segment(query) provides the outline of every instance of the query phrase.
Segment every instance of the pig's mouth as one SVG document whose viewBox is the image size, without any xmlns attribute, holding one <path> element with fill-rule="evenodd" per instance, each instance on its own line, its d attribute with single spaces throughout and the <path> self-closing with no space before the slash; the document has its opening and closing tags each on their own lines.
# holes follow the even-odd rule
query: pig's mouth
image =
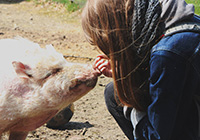
<svg viewBox="0 0 200 140">
<path fill-rule="evenodd" d="M 73 79 L 71 82 L 71 84 L 69 88 L 70 90 L 78 88 L 79 86 L 84 84 L 86 87 L 91 87 L 92 88 L 96 85 L 97 79 L 98 78 L 93 78 L 95 79 L 83 80 L 77 79 Z"/>
</svg>

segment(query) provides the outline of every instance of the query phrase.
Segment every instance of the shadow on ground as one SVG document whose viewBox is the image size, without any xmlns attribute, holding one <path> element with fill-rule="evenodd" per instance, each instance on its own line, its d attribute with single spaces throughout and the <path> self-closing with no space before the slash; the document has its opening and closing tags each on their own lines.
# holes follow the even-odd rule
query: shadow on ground
<svg viewBox="0 0 200 140">
<path fill-rule="evenodd" d="M 19 3 L 25 0 L 0 0 L 0 4 L 10 4 Z"/>
<path fill-rule="evenodd" d="M 90 128 L 95 126 L 91 124 L 87 121 L 83 123 L 81 122 L 69 122 L 63 126 L 57 127 L 48 127 L 55 130 L 77 130 L 85 128 Z"/>
</svg>

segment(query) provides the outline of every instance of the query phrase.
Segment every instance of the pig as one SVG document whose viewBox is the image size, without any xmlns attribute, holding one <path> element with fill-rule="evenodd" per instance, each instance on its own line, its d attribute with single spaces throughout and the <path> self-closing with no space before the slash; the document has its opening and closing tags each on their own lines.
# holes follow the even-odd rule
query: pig
<svg viewBox="0 0 200 140">
<path fill-rule="evenodd" d="M 41 126 L 47 122 L 60 111 L 62 110 L 83 96 L 95 87 L 99 74 L 99 72 L 95 70 L 90 66 L 85 64 L 73 63 L 66 61 L 61 53 L 57 52 L 52 45 L 47 45 L 46 47 L 42 47 L 38 44 L 26 39 L 18 37 L 13 39 L 0 39 L 0 66 L 1 64 L 0 73 L 0 137 L 5 132 L 9 132 L 9 140 L 24 140 L 27 136 L 29 131 L 31 131 Z"/>
</svg>

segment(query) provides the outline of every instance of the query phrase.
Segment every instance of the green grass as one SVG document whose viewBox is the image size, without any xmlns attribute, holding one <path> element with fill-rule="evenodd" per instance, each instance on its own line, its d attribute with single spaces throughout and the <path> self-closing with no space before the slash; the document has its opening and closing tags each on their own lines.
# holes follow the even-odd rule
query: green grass
<svg viewBox="0 0 200 140">
<path fill-rule="evenodd" d="M 45 0 L 48 1 L 52 1 L 61 3 L 65 5 L 67 10 L 70 12 L 74 12 L 74 11 L 78 10 L 84 6 L 87 0 Z M 187 3 L 190 4 L 188 3 L 194 4 L 195 8 L 195 13 L 199 15 L 200 15 L 200 0 L 186 0 Z M 40 0 L 34 0 L 37 2 Z M 29 1 L 31 0 L 26 0 Z"/>
<path fill-rule="evenodd" d="M 200 15 L 200 0 L 186 0 L 187 3 L 190 4 L 188 3 L 194 4 L 195 8 L 195 13 L 199 15 Z"/>
<path fill-rule="evenodd" d="M 82 0 L 76 1 L 78 0 L 72 0 L 74 1 L 70 0 L 51 0 L 57 2 L 64 4 L 69 12 L 73 12 L 83 7 Z"/>
<path fill-rule="evenodd" d="M 42 4 L 49 1 L 57 3 L 60 3 L 64 5 L 69 12 L 73 12 L 78 10 L 84 7 L 85 4 L 87 0 L 32 0 L 37 4 Z M 30 0 L 25 0 L 28 1 L 32 1 Z"/>
<path fill-rule="evenodd" d="M 69 12 L 73 12 L 80 9 L 81 8 L 85 5 L 86 1 L 87 0 L 53 0 L 51 1 L 58 2 L 64 4 Z"/>
</svg>

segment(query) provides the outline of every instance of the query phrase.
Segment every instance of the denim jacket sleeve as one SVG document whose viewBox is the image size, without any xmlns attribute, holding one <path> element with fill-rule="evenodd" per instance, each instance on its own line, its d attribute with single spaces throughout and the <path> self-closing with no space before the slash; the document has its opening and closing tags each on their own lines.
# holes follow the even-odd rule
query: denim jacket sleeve
<svg viewBox="0 0 200 140">
<path fill-rule="evenodd" d="M 136 140 L 143 140 L 144 138 L 147 140 L 171 140 L 172 137 L 178 138 L 179 132 L 177 128 L 181 127 L 187 119 L 189 107 L 192 101 L 192 95 L 188 94 L 184 91 L 187 80 L 186 81 L 187 77 L 189 68 L 189 64 L 186 57 L 188 56 L 190 49 L 185 49 L 180 45 L 187 46 L 191 46 L 188 44 L 184 44 L 183 36 L 191 36 L 189 34 L 184 35 L 184 33 L 181 33 L 172 37 L 164 38 L 163 41 L 153 48 L 150 61 L 150 81 L 149 90 L 152 100 L 152 102 L 148 108 L 146 116 L 137 124 L 136 128 L 137 136 L 141 136 Z M 178 48 L 179 51 L 173 50 L 173 47 Z M 187 43 L 191 41 L 186 37 Z M 171 39 L 172 44 L 168 43 Z M 174 41 L 178 44 L 173 44 Z M 170 44 L 170 47 L 165 45 Z M 180 117 L 180 111 L 182 117 Z M 178 40 L 182 40 L 179 42 Z M 182 48 L 182 50 L 179 49 Z"/>
</svg>

